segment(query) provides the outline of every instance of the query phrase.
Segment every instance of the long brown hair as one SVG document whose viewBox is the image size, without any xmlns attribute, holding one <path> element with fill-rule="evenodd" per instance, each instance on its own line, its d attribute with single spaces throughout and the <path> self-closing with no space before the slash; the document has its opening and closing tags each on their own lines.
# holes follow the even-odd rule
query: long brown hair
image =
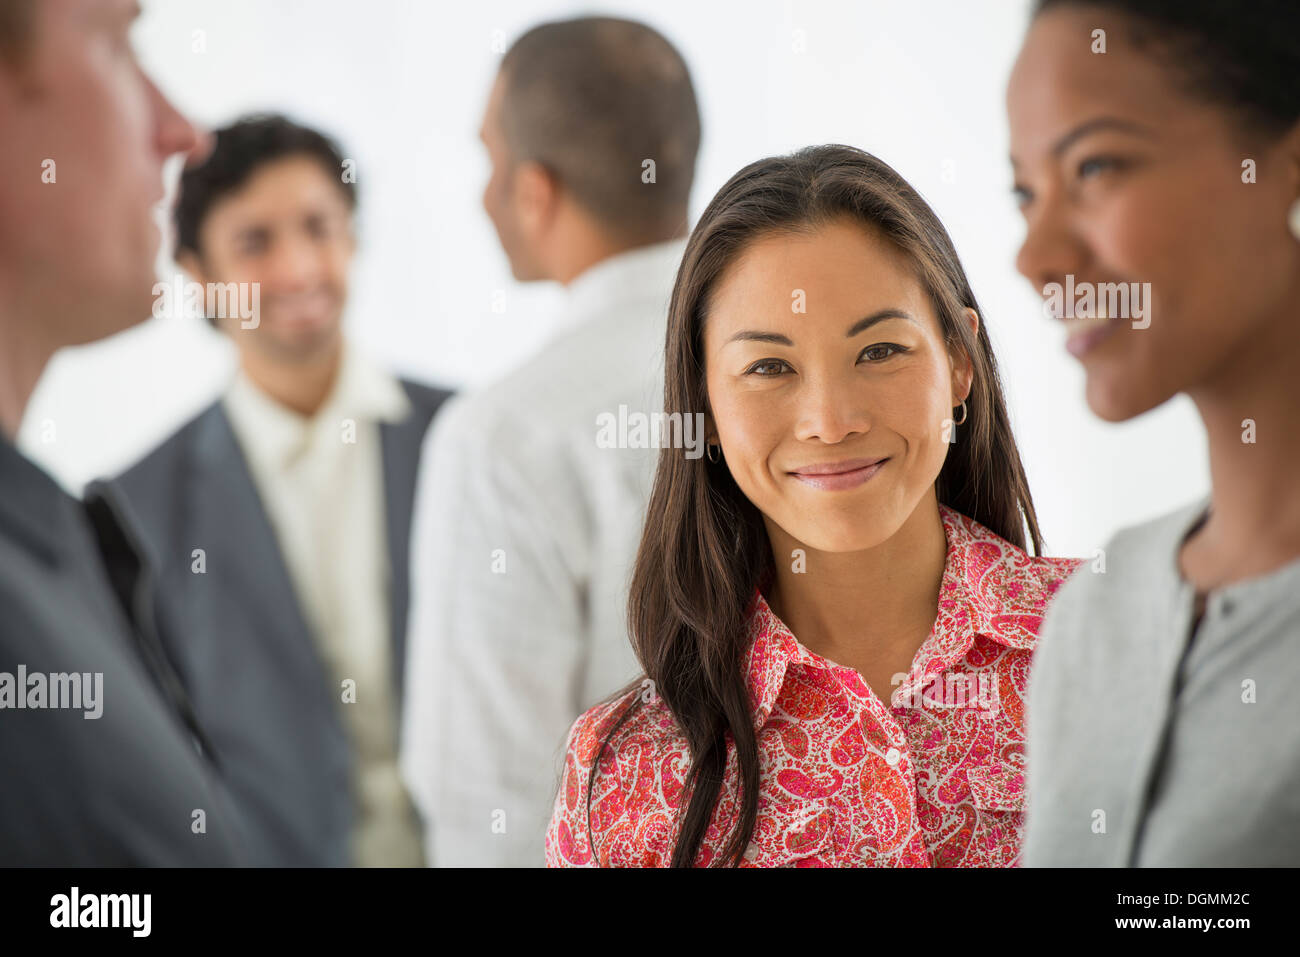
<svg viewBox="0 0 1300 957">
<path fill-rule="evenodd" d="M 665 352 L 665 411 L 685 414 L 709 409 L 702 342 L 712 291 L 724 271 L 750 242 L 773 231 L 810 229 L 847 216 L 886 237 L 911 259 L 937 313 L 948 347 L 969 354 L 975 371 L 960 440 L 951 446 L 935 486 L 938 500 L 1024 549 L 1026 525 L 1036 554 L 1041 554 L 1041 537 L 1023 466 L 1014 440 L 985 323 L 973 335 L 962 311 L 979 308 L 949 237 L 930 207 L 890 166 L 866 152 L 844 145 L 825 145 L 756 161 L 735 174 L 713 198 L 689 239 L 671 296 Z M 737 866 L 756 826 L 759 777 L 758 747 L 745 675 L 748 635 L 746 614 L 756 587 L 773 562 L 761 514 L 739 489 L 726 466 L 666 448 L 661 453 L 630 589 L 628 624 L 637 657 L 687 739 L 692 760 L 684 786 L 690 796 L 671 861 L 673 867 L 693 866 L 722 790 L 729 734 L 738 756 L 741 818 L 718 862 Z M 600 756 L 645 697 L 631 694 L 628 705 L 601 743 Z M 591 796 L 600 759 L 592 761 L 587 794 L 589 840 Z M 607 700 L 624 698 L 644 680 L 639 679 Z"/>
</svg>

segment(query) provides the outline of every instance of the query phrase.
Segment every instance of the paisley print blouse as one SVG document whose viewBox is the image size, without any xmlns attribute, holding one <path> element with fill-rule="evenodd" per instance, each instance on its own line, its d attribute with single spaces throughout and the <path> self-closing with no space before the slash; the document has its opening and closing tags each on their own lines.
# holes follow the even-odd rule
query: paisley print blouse
<svg viewBox="0 0 1300 957">
<path fill-rule="evenodd" d="M 948 547 L 935 626 L 914 657 L 910 673 L 897 683 L 889 705 L 881 701 L 858 674 L 804 648 L 755 591 L 748 614 L 751 642 L 746 671 L 761 762 L 757 828 L 740 866 L 1015 866 L 1019 862 L 1024 806 L 1024 692 L 1036 635 L 1049 597 L 1080 563 L 1079 559 L 1035 558 L 960 513 L 940 505 Z M 562 778 L 545 842 L 547 866 L 665 866 L 670 862 L 687 798 L 683 788 L 690 752 L 669 711 L 647 680 L 643 688 L 585 712 L 570 729 Z M 729 734 L 725 782 L 695 865 L 717 864 L 739 819 L 738 766 Z M 587 808 L 588 772 L 605 735 L 632 704 L 638 704 L 601 758 L 592 792 L 589 842 Z"/>
</svg>

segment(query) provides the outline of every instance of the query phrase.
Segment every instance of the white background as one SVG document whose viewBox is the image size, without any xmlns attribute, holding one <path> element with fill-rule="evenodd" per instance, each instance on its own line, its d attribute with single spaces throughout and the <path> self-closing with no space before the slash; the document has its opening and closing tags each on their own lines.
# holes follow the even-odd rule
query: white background
<svg viewBox="0 0 1300 957">
<path fill-rule="evenodd" d="M 1012 266 L 1023 228 L 1011 194 L 1003 89 L 1028 18 L 1022 0 L 901 0 L 805 2 L 671 0 L 608 3 L 596 9 L 540 0 L 464 4 L 426 0 L 148 0 L 134 37 L 142 63 L 179 108 L 201 123 L 218 126 L 249 110 L 276 109 L 333 134 L 358 167 L 360 247 L 346 323 L 354 342 L 403 373 L 454 386 L 485 384 L 523 360 L 544 340 L 559 294 L 550 284 L 515 285 L 479 201 L 489 167 L 475 133 L 503 48 L 535 22 L 600 12 L 640 19 L 662 31 L 682 51 L 692 70 L 705 129 L 692 204 L 693 219 L 732 172 L 756 158 L 816 143 L 843 142 L 869 150 L 889 162 L 931 202 L 953 237 L 990 328 L 1049 554 L 1089 556 L 1117 528 L 1167 511 L 1209 491 L 1204 438 L 1190 402 L 1182 397 L 1124 426 L 1096 421 L 1083 401 L 1081 370 L 1063 350 L 1063 334 L 1041 315 L 1041 299 Z M 217 395 L 233 364 L 230 349 L 198 319 L 151 319 L 112 340 L 63 352 L 51 363 L 27 411 L 19 444 L 71 490 L 131 463 Z M 507 293 L 504 315 L 490 308 L 497 290 Z M 163 254 L 160 276 L 176 272 Z M 195 53 L 199 30 L 207 50 Z"/>
</svg>

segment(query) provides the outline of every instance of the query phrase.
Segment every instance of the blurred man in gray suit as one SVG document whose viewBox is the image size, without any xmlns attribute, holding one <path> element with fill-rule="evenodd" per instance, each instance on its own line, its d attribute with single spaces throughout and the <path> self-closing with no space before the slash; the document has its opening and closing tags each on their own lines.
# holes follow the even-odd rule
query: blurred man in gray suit
<svg viewBox="0 0 1300 957">
<path fill-rule="evenodd" d="M 151 587 L 132 534 L 109 503 L 93 498 L 83 504 L 70 497 L 11 443 L 43 367 L 58 348 L 94 341 L 131 326 L 149 316 L 158 240 L 151 209 L 162 197 L 161 170 L 166 157 L 193 149 L 196 134 L 139 69 L 127 35 L 138 9 L 132 0 L 0 0 L 0 769 L 0 865 L 219 865 L 246 862 L 247 841 L 223 788 L 209 740 L 147 614 Z"/>
<path fill-rule="evenodd" d="M 398 775 L 397 756 L 408 586 L 407 554 L 416 469 L 425 429 L 447 393 L 400 379 L 367 358 L 343 334 L 342 323 L 353 244 L 354 176 L 337 147 L 322 134 L 277 115 L 255 115 L 217 131 L 208 159 L 184 172 L 176 205 L 177 260 L 203 296 L 209 319 L 235 344 L 239 367 L 224 394 L 118 479 L 91 486 L 117 504 L 142 533 L 161 587 L 153 614 L 232 788 L 250 822 L 261 863 L 300 866 L 422 864 L 421 824 Z"/>
</svg>

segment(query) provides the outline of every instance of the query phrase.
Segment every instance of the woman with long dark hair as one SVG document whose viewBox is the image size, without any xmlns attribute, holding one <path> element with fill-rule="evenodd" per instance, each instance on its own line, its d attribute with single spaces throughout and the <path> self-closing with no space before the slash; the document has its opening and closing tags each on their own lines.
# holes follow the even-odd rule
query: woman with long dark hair
<svg viewBox="0 0 1300 957">
<path fill-rule="evenodd" d="M 1011 865 L 1018 861 L 1023 800 L 1022 693 L 1042 611 L 1075 561 L 1039 557 L 1041 538 L 986 329 L 949 237 L 927 204 L 885 162 L 848 146 L 823 146 L 756 162 L 737 173 L 713 198 L 689 240 L 671 299 L 665 359 L 665 410 L 703 418 L 708 453 L 663 449 L 631 587 L 629 625 L 646 676 L 579 718 L 569 735 L 565 769 L 546 843 L 549 865 Z"/>
<path fill-rule="evenodd" d="M 1180 393 L 1190 397 L 1205 426 L 1212 488 L 1208 496 L 1115 536 L 1105 547 L 1106 573 L 1076 575 L 1047 614 L 1030 686 L 1025 864 L 1112 866 L 1300 865 L 1300 509 L 1300 5 L 1294 0 L 1040 0 L 1011 78 L 1007 96 L 1016 193 L 1029 228 L 1016 265 L 1048 298 L 1067 330 L 1069 350 L 1084 367 L 1087 403 L 1101 419 L 1129 421 Z M 1121 297 L 1099 308 L 1102 290 L 1149 290 L 1140 316 Z M 1067 288 L 1098 293 L 1091 309 L 1056 294 Z"/>
</svg>

